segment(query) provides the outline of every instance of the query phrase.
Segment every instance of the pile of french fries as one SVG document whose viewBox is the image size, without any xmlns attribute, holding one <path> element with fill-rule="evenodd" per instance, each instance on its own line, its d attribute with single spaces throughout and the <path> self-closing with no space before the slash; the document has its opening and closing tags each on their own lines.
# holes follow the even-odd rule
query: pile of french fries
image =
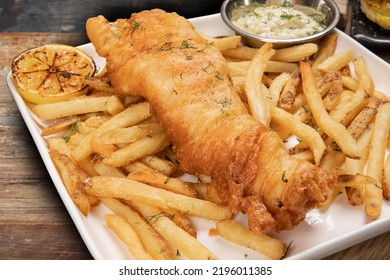
<svg viewBox="0 0 390 280">
<path fill-rule="evenodd" d="M 111 84 L 105 70 L 86 81 L 90 88 L 88 95 L 61 102 L 35 105 L 32 109 L 37 117 L 50 124 L 42 128 L 42 136 L 46 138 L 50 155 L 70 196 L 82 214 L 87 216 L 91 208 L 102 203 L 113 212 L 106 215 L 106 225 L 124 242 L 134 259 L 175 259 L 184 257 L 190 259 L 217 259 L 215 255 L 196 239 L 197 231 L 189 216 L 198 216 L 215 221 L 215 228 L 210 229 L 210 236 L 217 235 L 237 244 L 253 249 L 271 259 L 280 259 L 286 254 L 286 245 L 281 241 L 266 235 L 255 235 L 246 227 L 236 222 L 228 207 L 216 204 L 206 185 L 212 184 L 212 179 L 200 177 L 198 183 L 189 183 L 182 179 L 183 173 L 175 159 L 163 129 L 152 117 L 148 102 L 137 96 L 119 96 Z M 390 125 L 390 108 L 389 97 L 377 91 L 362 57 L 357 57 L 350 51 L 335 53 L 337 34 L 330 34 L 318 44 L 309 43 L 283 49 L 274 49 L 271 44 L 265 44 L 258 49 L 240 45 L 241 38 L 237 36 L 216 38 L 201 34 L 207 40 L 221 50 L 230 68 L 232 81 L 251 114 L 262 123 L 277 132 L 284 141 L 295 143 L 288 148 L 292 156 L 312 162 L 325 170 L 339 169 L 339 182 L 333 198 L 327 201 L 326 208 L 338 194 L 344 193 L 351 205 L 364 205 L 367 216 L 375 219 L 380 216 L 382 201 L 390 198 L 390 161 L 387 153 Z"/>
</svg>

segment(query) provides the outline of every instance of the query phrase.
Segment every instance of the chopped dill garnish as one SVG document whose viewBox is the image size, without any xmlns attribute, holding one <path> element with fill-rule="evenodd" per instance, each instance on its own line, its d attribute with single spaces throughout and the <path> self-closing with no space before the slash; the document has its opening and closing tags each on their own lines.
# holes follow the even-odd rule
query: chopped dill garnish
<svg viewBox="0 0 390 280">
<path fill-rule="evenodd" d="M 207 72 L 208 68 L 211 67 L 212 63 L 213 62 L 209 61 L 207 66 L 201 69 L 205 72 Z"/>
<path fill-rule="evenodd" d="M 220 72 L 218 71 L 216 75 L 215 74 L 216 79 L 220 80 L 224 80 L 224 75 Z"/>
<path fill-rule="evenodd" d="M 299 115 L 303 114 L 307 114 L 309 111 L 303 104 L 302 107 L 304 111 L 299 113 Z"/>
<path fill-rule="evenodd" d="M 67 125 L 67 129 L 69 133 L 69 134 L 62 137 L 66 142 L 69 142 L 71 138 L 71 136 L 72 136 L 78 132 L 79 132 L 79 121 L 77 121 L 73 123 L 68 126 Z"/>
<path fill-rule="evenodd" d="M 141 28 L 141 23 L 137 21 L 136 21 L 130 26 L 131 34 L 133 34 L 140 26 Z"/>
<path fill-rule="evenodd" d="M 61 137 L 66 141 L 64 142 L 69 142 L 71 137 L 70 135 L 68 135 Z"/>
<path fill-rule="evenodd" d="M 190 49 L 188 48 L 196 49 L 193 45 L 189 40 L 186 40 L 182 41 L 182 43 L 180 49 Z"/>
<path fill-rule="evenodd" d="M 157 50 L 162 51 L 169 51 L 173 49 L 172 44 L 172 42 L 166 42 Z"/>
<path fill-rule="evenodd" d="M 214 99 L 210 99 L 214 102 L 220 105 L 221 111 L 221 112 L 227 116 L 229 115 L 228 111 L 225 109 L 230 106 L 232 101 L 231 100 L 231 99 L 225 96 L 225 97 L 218 100 Z"/>
<path fill-rule="evenodd" d="M 115 25 L 111 25 L 112 27 L 112 37 L 115 38 L 120 38 L 124 32 L 129 28 L 127 27 L 119 27 Z"/>
<path fill-rule="evenodd" d="M 160 218 L 165 217 L 169 218 L 170 220 L 174 220 L 173 219 L 175 215 L 176 214 L 171 214 L 163 211 L 158 214 L 151 216 L 148 218 L 148 223 L 153 223 L 157 222 Z"/>
<path fill-rule="evenodd" d="M 280 14 L 280 18 L 283 19 L 289 20 L 294 17 L 294 15 L 286 13 L 287 12 L 283 12 L 283 13 L 281 16 Z"/>
</svg>

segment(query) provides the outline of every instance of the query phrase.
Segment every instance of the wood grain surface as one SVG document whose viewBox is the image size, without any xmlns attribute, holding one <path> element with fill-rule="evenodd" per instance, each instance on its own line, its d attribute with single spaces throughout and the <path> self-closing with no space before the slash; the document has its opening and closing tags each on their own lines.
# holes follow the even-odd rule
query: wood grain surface
<svg viewBox="0 0 390 280">
<path fill-rule="evenodd" d="M 85 33 L 73 33 L 0 32 L 0 259 L 93 259 L 86 247 L 62 202 L 48 174 L 27 128 L 5 83 L 5 78 L 14 57 L 23 50 L 48 43 L 62 43 L 72 45 L 77 45 L 85 43 Z M 390 231 L 386 233 L 329 256 L 324 259 L 390 259 Z M 372 51 L 390 63 L 390 51 L 378 49 Z"/>
</svg>

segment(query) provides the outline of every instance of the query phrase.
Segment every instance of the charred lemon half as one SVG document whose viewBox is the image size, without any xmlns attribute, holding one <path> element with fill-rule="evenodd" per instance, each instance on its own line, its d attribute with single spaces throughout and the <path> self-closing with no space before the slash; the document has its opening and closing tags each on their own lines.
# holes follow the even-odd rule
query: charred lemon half
<svg viewBox="0 0 390 280">
<path fill-rule="evenodd" d="M 93 76 L 96 70 L 95 64 L 92 58 L 84 52 L 77 48 L 72 46 L 57 44 L 49 44 L 32 49 L 26 50 L 15 58 L 12 64 L 12 74 L 18 91 L 25 100 L 35 104 L 49 103 L 67 100 L 72 97 L 81 95 L 86 93 L 88 87 L 84 82 L 84 78 L 88 76 Z"/>
</svg>

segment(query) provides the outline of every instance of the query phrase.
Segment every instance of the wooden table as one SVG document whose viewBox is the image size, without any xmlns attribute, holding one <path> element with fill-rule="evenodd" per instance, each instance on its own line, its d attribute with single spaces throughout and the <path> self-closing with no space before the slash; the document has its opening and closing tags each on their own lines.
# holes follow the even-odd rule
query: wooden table
<svg viewBox="0 0 390 280">
<path fill-rule="evenodd" d="M 11 62 L 18 53 L 26 49 L 48 43 L 62 43 L 72 45 L 77 45 L 85 43 L 85 33 L 64 33 L 0 32 L 0 259 L 92 259 L 92 258 L 58 195 L 25 124 L 7 87 L 5 81 L 6 74 L 10 69 Z M 352 247 L 327 257 L 326 259 L 390 259 L 390 231 Z M 372 50 L 377 54 L 390 62 L 390 51 L 382 50 Z M 341 8 L 346 8 L 345 1 L 340 1 Z"/>
</svg>

